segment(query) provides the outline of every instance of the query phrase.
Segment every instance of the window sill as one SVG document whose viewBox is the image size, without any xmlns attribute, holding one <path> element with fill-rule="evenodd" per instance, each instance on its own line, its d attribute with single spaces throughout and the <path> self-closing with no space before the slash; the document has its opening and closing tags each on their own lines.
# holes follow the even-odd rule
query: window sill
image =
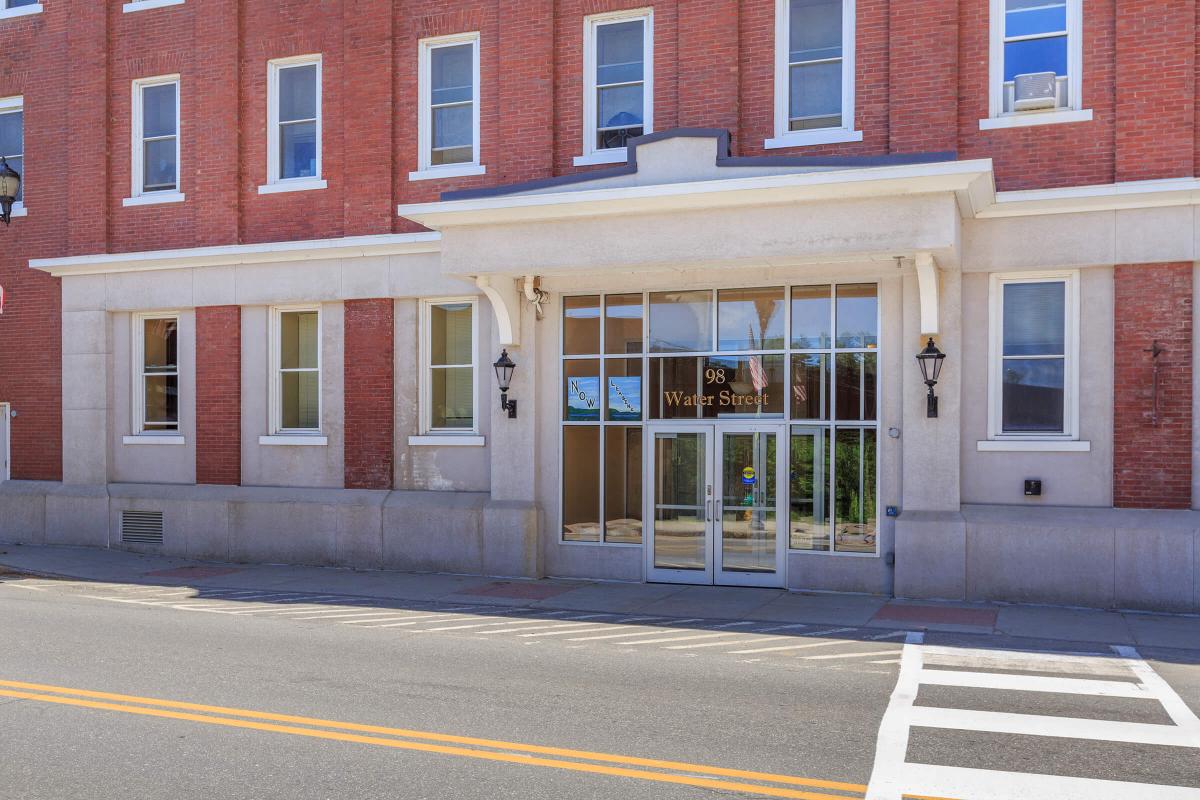
<svg viewBox="0 0 1200 800">
<path fill-rule="evenodd" d="M 984 130 L 992 130 L 1055 124 L 1060 124 L 1092 121 L 1093 113 L 1091 109 L 1083 110 L 1060 110 L 1017 113 L 993 118 L 979 120 L 979 129 Z"/>
<path fill-rule="evenodd" d="M 599 150 L 584 155 L 573 157 L 573 166 L 582 166 L 604 164 L 611 164 L 626 163 L 628 160 L 628 150 L 625 148 L 617 148 L 613 149 Z"/>
<path fill-rule="evenodd" d="M 297 179 L 287 179 L 258 186 L 258 194 L 268 194 L 325 189 L 327 185 L 327 181 L 323 179 L 311 178 L 301 178 Z"/>
<path fill-rule="evenodd" d="M 486 173 L 486 166 L 478 164 L 462 164 L 445 166 L 429 167 L 408 173 L 408 181 L 434 180 L 439 179 L 482 175 Z"/>
<path fill-rule="evenodd" d="M 1017 439 L 1009 440 L 989 440 L 977 442 L 977 451 L 982 452 L 1091 452 L 1091 441 L 1064 440 Z"/>
<path fill-rule="evenodd" d="M 184 202 L 185 198 L 185 194 L 178 192 L 153 192 L 137 196 L 123 199 L 122 204 L 125 207 L 141 206 Z"/>
<path fill-rule="evenodd" d="M 260 436 L 258 440 L 259 445 L 270 446 L 327 446 L 328 440 L 327 436 L 316 434 L 276 434 L 267 436 Z"/>
<path fill-rule="evenodd" d="M 123 13 L 128 13 L 170 6 L 183 4 L 185 0 L 134 0 L 123 4 Z"/>
<path fill-rule="evenodd" d="M 0 9 L 0 20 L 30 15 L 44 12 L 44 7 L 40 2 L 36 4 L 5 9 Z"/>
<path fill-rule="evenodd" d="M 27 209 L 23 203 L 14 203 L 10 213 L 10 218 L 24 217 L 28 215 Z"/>
<path fill-rule="evenodd" d="M 764 149 L 772 149 L 840 143 L 859 142 L 863 140 L 863 132 L 842 128 L 820 130 L 787 132 L 765 141 Z"/>
<path fill-rule="evenodd" d="M 479 435 L 457 434 L 429 434 L 417 436 L 408 436 L 408 446 L 452 446 L 481 447 L 485 445 L 485 437 Z"/>
<path fill-rule="evenodd" d="M 185 437 L 181 435 L 167 434 L 144 433 L 137 435 L 123 437 L 122 442 L 125 445 L 182 445 L 186 444 Z"/>
</svg>

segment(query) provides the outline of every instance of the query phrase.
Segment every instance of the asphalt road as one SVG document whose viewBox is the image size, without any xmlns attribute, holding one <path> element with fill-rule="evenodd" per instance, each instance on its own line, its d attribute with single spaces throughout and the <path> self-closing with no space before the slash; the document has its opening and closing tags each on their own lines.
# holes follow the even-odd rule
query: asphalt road
<svg viewBox="0 0 1200 800">
<path fill-rule="evenodd" d="M 1135 781 L 1139 800 L 1200 798 L 1200 727 L 1194 749 L 1179 716 L 1200 709 L 1200 652 L 1141 653 L 1169 700 L 1147 696 L 1097 657 L 1064 668 L 1053 656 L 993 664 L 979 649 L 1078 651 L 1080 644 L 998 642 L 994 637 L 934 636 L 907 645 L 904 631 L 859 630 L 692 621 L 448 606 L 389 608 L 345 598 L 210 592 L 198 600 L 190 590 L 10 579 L 0 583 L 0 796 L 16 798 L 548 798 L 863 797 L 877 770 L 889 769 L 908 782 L 903 761 L 967 770 L 967 782 L 985 775 L 993 788 L 1018 783 L 1014 771 L 1096 782 Z M 959 711 L 1056 716 L 1080 728 L 1052 736 L 971 729 Z M 924 652 L 924 675 L 944 670 L 1025 682 L 1000 688 L 923 684 L 907 703 L 893 691 L 914 676 L 912 657 Z M 1111 697 L 1049 692 L 1029 678 L 1063 676 L 1069 668 L 1116 686 Z M 1124 725 L 1094 740 L 1080 719 Z M 906 732 L 896 763 L 885 763 L 897 724 Z M 948 715 L 950 727 L 917 720 L 920 714 Z"/>
</svg>

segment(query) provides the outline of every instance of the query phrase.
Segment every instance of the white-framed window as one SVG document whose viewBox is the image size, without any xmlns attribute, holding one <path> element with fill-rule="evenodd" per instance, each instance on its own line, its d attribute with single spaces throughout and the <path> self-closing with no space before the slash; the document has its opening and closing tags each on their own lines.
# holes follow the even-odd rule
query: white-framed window
<svg viewBox="0 0 1200 800">
<path fill-rule="evenodd" d="M 39 13 L 43 12 L 43 6 L 39 0 L 0 0 L 0 19 Z"/>
<path fill-rule="evenodd" d="M 319 54 L 273 60 L 268 63 L 268 156 L 267 185 L 259 187 L 259 194 L 325 188 L 327 183 L 322 177 L 322 60 Z"/>
<path fill-rule="evenodd" d="M 1078 273 L 1074 271 L 991 275 L 989 327 L 989 440 L 1078 440 L 1078 382 L 1079 296 Z"/>
<path fill-rule="evenodd" d="M 477 346 L 478 342 L 477 305 L 476 297 L 422 300 L 420 331 L 421 361 L 421 432 L 427 435 L 478 434 L 477 384 L 478 380 Z"/>
<path fill-rule="evenodd" d="M 180 191 L 180 83 L 178 74 L 135 80 L 132 85 L 131 127 L 132 137 L 131 178 L 131 195 L 123 204 L 128 205 L 182 201 L 185 197 Z"/>
<path fill-rule="evenodd" d="M 179 394 L 179 319 L 176 313 L 146 313 L 133 315 L 133 435 L 178 435 L 180 431 Z"/>
<path fill-rule="evenodd" d="M 589 16 L 584 20 L 584 138 L 582 155 L 574 159 L 575 165 L 624 162 L 627 157 L 627 140 L 653 131 L 653 9 L 644 8 Z"/>
<path fill-rule="evenodd" d="M 990 57 L 989 120 L 981 120 L 981 128 L 985 129 L 1090 120 L 1093 114 L 1081 106 L 1082 80 L 1082 0 L 990 0 Z"/>
<path fill-rule="evenodd" d="M 419 93 L 418 120 L 418 171 L 409 174 L 410 180 L 485 174 L 485 167 L 480 164 L 480 75 L 479 32 L 471 32 L 419 41 L 418 87 Z"/>
<path fill-rule="evenodd" d="M 855 0 L 776 0 L 775 103 L 774 138 L 765 141 L 766 148 L 774 148 L 856 141 L 862 141 L 862 132 L 854 130 L 855 82 Z"/>
<path fill-rule="evenodd" d="M 26 213 L 23 199 L 24 191 L 27 181 L 24 167 L 23 100 L 21 96 L 0 98 L 0 154 L 10 166 L 21 175 L 21 185 L 11 212 L 11 216 L 22 216 Z"/>
<path fill-rule="evenodd" d="M 122 10 L 124 14 L 133 12 L 183 4 L 185 0 L 129 0 L 123 4 Z"/>
<path fill-rule="evenodd" d="M 318 306 L 289 306 L 271 308 L 271 377 L 270 390 L 271 435 L 313 435 L 321 433 L 321 314 Z"/>
</svg>

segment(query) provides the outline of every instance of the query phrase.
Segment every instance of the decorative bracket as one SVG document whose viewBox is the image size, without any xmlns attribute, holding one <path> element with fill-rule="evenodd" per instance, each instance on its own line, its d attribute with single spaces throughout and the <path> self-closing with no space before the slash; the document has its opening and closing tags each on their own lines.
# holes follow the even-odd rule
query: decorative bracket
<svg viewBox="0 0 1200 800">
<path fill-rule="evenodd" d="M 915 256 L 915 267 L 919 287 L 921 336 L 937 335 L 939 331 L 939 277 L 936 265 L 931 254 L 927 252 L 918 252 Z"/>
<path fill-rule="evenodd" d="M 476 277 L 476 285 L 487 297 L 491 303 L 499 329 L 500 346 L 520 346 L 520 324 L 521 318 L 520 297 L 514 280 L 502 276 L 499 280 L 499 285 L 495 285 L 490 276 L 485 275 Z"/>
</svg>

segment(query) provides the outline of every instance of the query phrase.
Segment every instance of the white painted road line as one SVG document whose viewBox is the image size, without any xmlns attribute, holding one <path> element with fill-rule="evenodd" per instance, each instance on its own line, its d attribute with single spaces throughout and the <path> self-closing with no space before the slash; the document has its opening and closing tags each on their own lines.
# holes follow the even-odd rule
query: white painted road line
<svg viewBox="0 0 1200 800">
<path fill-rule="evenodd" d="M 867 790 L 864 800 L 900 800 L 903 793 L 909 790 L 903 783 L 909 735 L 909 724 L 908 719 L 918 692 L 922 667 L 921 645 L 924 635 L 920 632 L 909 632 L 906 637 L 897 683 L 881 722 L 877 739 L 874 763 Z M 958 795 L 965 798 L 971 795 Z"/>
<path fill-rule="evenodd" d="M 620 621 L 615 621 L 605 625 L 597 626 L 593 623 L 566 624 L 555 630 L 551 630 L 535 633 L 522 633 L 521 636 L 531 638 L 562 635 L 571 635 L 585 633 L 617 630 L 629 627 Z M 657 618 L 649 617 L 629 618 L 634 621 L 647 621 Z"/>
<path fill-rule="evenodd" d="M 1142 686 L 1161 703 L 1176 726 L 1185 733 L 1191 747 L 1200 748 L 1200 719 L 1187 705 L 1162 677 L 1157 674 L 1142 658 L 1134 647 L 1124 646 L 1113 646 L 1114 651 L 1126 660 L 1130 668 L 1139 679 Z"/>
<path fill-rule="evenodd" d="M 898 650 L 891 650 L 887 651 L 880 651 L 860 652 L 829 654 L 808 656 L 800 657 L 805 660 L 826 660 L 850 658 L 859 658 L 900 655 L 902 651 Z"/>
<path fill-rule="evenodd" d="M 319 612 L 314 612 L 308 616 L 295 616 L 291 619 L 300 620 L 320 620 L 335 619 L 355 617 L 367 617 L 394 616 L 396 612 L 394 610 L 366 612 L 362 611 L 358 611 L 347 613 L 343 610 L 341 613 L 325 615 Z"/>
<path fill-rule="evenodd" d="M 740 636 L 741 632 L 726 632 L 722 633 L 713 633 L 682 636 L 672 636 L 664 638 L 657 638 L 646 640 L 640 639 L 636 641 L 626 642 L 620 643 L 624 646 L 632 646 L 650 644 L 655 644 L 702 639 L 710 639 L 719 637 Z"/>
<path fill-rule="evenodd" d="M 1148 699 L 1154 696 L 1139 684 L 1130 682 L 1012 674 L 975 672 L 937 669 L 923 671 L 921 678 L 921 684 L 973 688 L 1000 689 L 1021 691 Z"/>
<path fill-rule="evenodd" d="M 914 706 L 910 712 L 909 723 L 913 726 L 996 733 L 1031 735 L 1167 746 L 1194 747 L 1190 732 L 1173 725 L 1139 723 L 961 709 Z"/>
<path fill-rule="evenodd" d="M 708 642 L 696 644 L 680 645 L 674 645 L 664 648 L 670 650 L 686 650 L 715 647 L 727 646 L 738 646 L 748 644 L 764 644 L 768 642 L 776 642 L 790 639 L 793 637 L 783 636 L 762 636 L 754 639 L 741 639 L 733 641 L 728 641 Z M 739 635 L 750 632 L 738 632 Z"/>
<path fill-rule="evenodd" d="M 421 624 L 432 618 L 440 618 L 444 621 L 463 621 L 475 618 L 470 616 L 458 617 L 439 615 L 429 615 L 425 616 L 409 617 L 402 618 L 406 621 L 381 624 L 382 620 L 378 619 L 360 620 L 362 622 L 370 623 L 359 626 L 365 628 L 384 628 L 403 627 L 414 625 Z"/>
<path fill-rule="evenodd" d="M 910 764 L 905 767 L 905 792 L 912 795 L 960 798 L 975 800 L 1009 800 L 1029 798 L 1063 800 L 1200 800 L 1200 789 L 1165 785 L 1091 779 L 920 764 Z M 872 795 L 869 790 L 867 798 L 873 800 L 884 795 Z"/>
<path fill-rule="evenodd" d="M 807 647 L 807 644 L 782 646 L 732 651 L 733 654 L 754 654 L 764 652 L 770 652 L 799 649 Z M 807 637 L 814 637 L 842 633 L 857 630 L 854 628 L 836 628 L 802 634 L 800 636 Z M 838 643 L 846 643 L 844 640 Z"/>
<path fill-rule="evenodd" d="M 492 621 L 477 622 L 469 624 L 445 626 L 423 629 L 419 631 L 414 631 L 420 633 L 450 631 L 487 627 L 521 625 L 543 624 L 547 621 L 543 619 L 525 619 L 523 620 Z"/>
<path fill-rule="evenodd" d="M 658 636 L 668 629 L 667 626 L 655 626 L 639 632 L 610 634 L 595 636 L 572 638 L 567 641 L 586 641 L 603 640 L 619 638 L 628 638 L 640 636 Z M 700 618 L 673 621 L 671 626 L 676 626 L 684 624 L 705 621 Z"/>
</svg>

